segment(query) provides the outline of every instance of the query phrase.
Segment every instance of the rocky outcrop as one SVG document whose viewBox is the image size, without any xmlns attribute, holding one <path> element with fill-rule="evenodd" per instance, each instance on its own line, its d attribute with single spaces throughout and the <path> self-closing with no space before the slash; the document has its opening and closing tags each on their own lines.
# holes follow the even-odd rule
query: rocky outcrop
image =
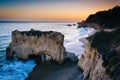
<svg viewBox="0 0 120 80">
<path fill-rule="evenodd" d="M 116 29 L 118 30 L 115 30 L 111 32 L 104 32 L 106 31 L 97 32 L 93 35 L 89 37 L 88 38 L 89 41 L 85 49 L 85 51 L 83 55 L 81 57 L 78 63 L 81 68 L 83 71 L 84 76 L 84 80 L 120 80 L 120 34 L 119 36 L 120 32 L 120 29 Z"/>
<path fill-rule="evenodd" d="M 88 23 L 84 21 L 76 23 L 78 24 L 78 28 L 85 27 L 89 27 L 97 29 L 100 29 L 101 26 L 99 24 L 95 23 Z"/>
<path fill-rule="evenodd" d="M 90 44 L 86 44 L 88 45 L 86 46 L 84 55 L 82 55 L 78 63 L 80 67 L 84 72 L 83 71 L 84 76 L 84 80 L 111 80 L 109 76 L 105 73 L 105 69 L 102 65 L 103 61 L 101 57 L 97 51 L 96 49 L 90 47 Z"/>
<path fill-rule="evenodd" d="M 60 63 L 63 61 L 64 61 L 66 54 L 65 47 L 64 49 L 63 43 L 64 39 L 64 35 L 58 32 L 48 31 L 44 32 L 36 30 L 26 31 L 18 31 L 16 30 L 12 32 L 12 42 L 11 42 L 6 50 L 6 57 L 9 58 L 13 58 L 15 53 L 16 57 L 24 60 L 28 59 L 30 55 L 48 55 L 52 57 L 52 59 Z"/>
<path fill-rule="evenodd" d="M 72 61 L 73 62 L 78 62 L 78 58 L 75 54 L 71 52 L 67 52 L 66 59 L 68 59 Z"/>
</svg>

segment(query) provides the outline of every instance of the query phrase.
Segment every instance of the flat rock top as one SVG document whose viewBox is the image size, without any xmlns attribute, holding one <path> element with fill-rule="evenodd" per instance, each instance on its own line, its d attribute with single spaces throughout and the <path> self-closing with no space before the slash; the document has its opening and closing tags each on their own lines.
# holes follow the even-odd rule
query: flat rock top
<svg viewBox="0 0 120 80">
<path fill-rule="evenodd" d="M 48 35 L 48 34 L 55 37 L 57 35 L 63 35 L 63 34 L 59 32 L 49 31 L 43 31 L 35 30 L 31 29 L 30 31 L 20 31 L 16 30 L 11 33 L 19 33 L 23 35 L 31 36 L 35 36 Z"/>
</svg>

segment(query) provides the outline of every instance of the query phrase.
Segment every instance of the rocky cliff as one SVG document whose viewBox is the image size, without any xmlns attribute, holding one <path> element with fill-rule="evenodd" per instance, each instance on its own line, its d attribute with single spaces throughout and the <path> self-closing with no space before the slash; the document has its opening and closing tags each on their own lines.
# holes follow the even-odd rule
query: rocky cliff
<svg viewBox="0 0 120 80">
<path fill-rule="evenodd" d="M 60 62 L 60 63 L 65 59 L 66 53 L 65 49 L 63 45 L 64 37 L 64 35 L 58 32 L 48 31 L 44 32 L 36 30 L 26 31 L 18 31 L 16 30 L 12 32 L 12 42 L 11 42 L 6 50 L 6 57 L 9 58 L 13 58 L 15 53 L 16 57 L 24 60 L 28 59 L 30 55 L 47 55 L 51 56 L 53 60 Z"/>
<path fill-rule="evenodd" d="M 115 6 L 114 8 L 107 10 L 97 12 L 94 14 L 89 15 L 87 19 L 81 23 L 80 24 L 78 27 L 82 27 L 80 26 L 84 27 L 88 26 L 86 27 L 90 26 L 91 27 L 96 27 L 94 28 L 98 27 L 98 24 L 100 28 L 110 28 L 108 29 L 112 28 L 110 29 L 116 28 L 120 28 L 120 6 Z"/>
<path fill-rule="evenodd" d="M 120 29 L 116 29 L 118 30 L 115 30 L 111 32 L 107 32 L 103 31 L 97 32 L 93 35 L 88 38 L 89 42 L 86 47 L 85 50 L 85 52 L 81 57 L 78 64 L 79 64 L 79 65 L 83 71 L 84 76 L 84 80 L 120 80 Z"/>
<path fill-rule="evenodd" d="M 86 46 L 84 55 L 82 55 L 79 61 L 80 68 L 85 72 L 83 72 L 84 76 L 84 80 L 110 80 L 110 77 L 109 76 L 105 74 L 105 69 L 102 65 L 103 61 L 96 49 L 90 47 L 90 44 L 86 44 L 88 45 Z"/>
</svg>

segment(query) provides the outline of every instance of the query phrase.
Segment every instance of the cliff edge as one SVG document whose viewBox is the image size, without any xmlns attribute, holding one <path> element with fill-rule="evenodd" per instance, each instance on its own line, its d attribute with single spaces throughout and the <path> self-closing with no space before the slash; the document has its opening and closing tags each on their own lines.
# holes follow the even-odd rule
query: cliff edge
<svg viewBox="0 0 120 80">
<path fill-rule="evenodd" d="M 97 32 L 93 35 L 89 37 L 88 36 L 88 41 L 89 41 L 85 49 L 85 52 L 81 57 L 78 64 L 79 64 L 79 65 L 83 71 L 84 76 L 84 80 L 120 80 L 120 29 L 116 29 L 111 32 L 107 32 L 103 31 Z"/>
</svg>

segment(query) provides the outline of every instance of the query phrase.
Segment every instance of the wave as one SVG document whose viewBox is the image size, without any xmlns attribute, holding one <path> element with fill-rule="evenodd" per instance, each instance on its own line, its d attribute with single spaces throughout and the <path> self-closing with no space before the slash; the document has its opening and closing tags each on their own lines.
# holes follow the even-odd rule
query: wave
<svg viewBox="0 0 120 80">
<path fill-rule="evenodd" d="M 64 44 L 66 48 L 66 50 L 74 53 L 77 55 L 84 53 L 81 51 L 84 51 L 82 47 L 80 47 L 84 44 L 78 40 L 80 39 L 80 38 L 88 35 L 88 31 L 87 27 L 85 30 L 85 28 L 75 29 L 78 28 L 74 26 L 70 27 L 66 26 L 66 24 L 61 24 L 57 25 L 52 24 L 50 25 L 45 23 L 41 24 L 42 23 L 37 24 L 33 23 L 29 24 L 27 23 L 17 24 L 16 26 L 16 22 L 15 24 L 3 24 L 4 27 L 0 27 L 2 28 L 0 29 L 2 34 L 0 34 L 0 58 L 1 56 L 0 61 L 0 80 L 23 80 L 27 77 L 29 72 L 31 72 L 34 66 L 36 65 L 34 61 L 32 60 L 26 61 L 28 62 L 23 62 L 16 59 L 13 61 L 9 61 L 5 59 L 5 52 L 6 54 L 5 50 L 7 46 L 11 40 L 11 34 L 6 34 L 16 29 L 23 31 L 24 30 L 30 30 L 32 28 L 39 30 L 47 31 L 51 30 L 60 32 L 64 34 L 65 35 L 65 39 Z M 25 26 L 27 27 L 24 27 Z M 44 26 L 46 27 L 43 27 Z M 4 28 L 6 29 L 3 29 Z"/>
<path fill-rule="evenodd" d="M 0 69 L 0 79 L 3 80 L 23 80 L 27 77 L 29 72 L 31 72 L 34 66 L 35 66 L 35 62 L 32 60 L 31 60 L 24 62 L 17 60 L 13 61 L 9 61 L 5 60 L 4 64 Z"/>
<path fill-rule="evenodd" d="M 12 34 L 0 34 L 0 37 L 4 37 L 9 36 Z"/>
</svg>

